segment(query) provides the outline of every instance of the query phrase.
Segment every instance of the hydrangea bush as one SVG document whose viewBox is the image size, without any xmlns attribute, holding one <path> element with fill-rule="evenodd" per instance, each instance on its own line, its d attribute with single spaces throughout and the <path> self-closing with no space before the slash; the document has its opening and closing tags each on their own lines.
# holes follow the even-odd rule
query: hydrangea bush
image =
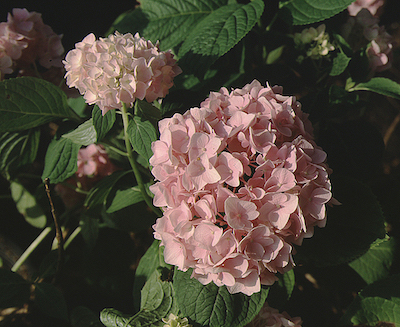
<svg viewBox="0 0 400 327">
<path fill-rule="evenodd" d="M 16 7 L 0 24 L 0 168 L 13 205 L 27 222 L 19 233 L 33 229 L 31 244 L 16 258 L 0 251 L 0 320 L 6 324 L 78 326 L 171 326 L 249 327 L 276 326 L 391 326 L 399 322 L 399 269 L 395 264 L 399 231 L 395 221 L 383 216 L 383 212 L 396 212 L 396 192 L 388 192 L 390 167 L 383 171 L 381 155 L 396 131 L 397 116 L 382 136 L 371 123 L 383 125 L 370 107 L 378 102 L 380 111 L 400 100 L 396 55 L 397 44 L 384 17 L 385 1 L 345 1 L 321 6 L 321 0 L 290 0 L 275 7 L 263 0 L 243 1 L 143 0 L 141 4 L 117 18 L 104 37 L 90 33 L 65 52 L 61 38 L 43 21 L 39 13 Z"/>
</svg>

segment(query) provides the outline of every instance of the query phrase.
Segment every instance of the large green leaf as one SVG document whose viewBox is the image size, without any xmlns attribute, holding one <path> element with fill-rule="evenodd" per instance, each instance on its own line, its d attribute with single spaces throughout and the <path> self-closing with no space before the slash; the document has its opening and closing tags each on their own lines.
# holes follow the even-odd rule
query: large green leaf
<svg viewBox="0 0 400 327">
<path fill-rule="evenodd" d="M 135 280 L 133 289 L 134 303 L 136 309 L 139 310 L 139 301 L 136 300 L 140 298 L 140 293 L 142 289 L 146 282 L 157 268 L 162 267 L 170 267 L 170 265 L 166 264 L 164 260 L 163 253 L 163 247 L 160 247 L 160 240 L 154 240 L 152 244 L 145 253 L 140 260 L 139 264 L 135 272 Z"/>
<path fill-rule="evenodd" d="M 39 146 L 40 134 L 40 129 L 31 129 L 27 131 L 17 132 L 7 132 L 0 135 L 0 169 L 6 178 L 11 179 L 14 174 L 23 166 L 31 163 L 35 160 Z"/>
<path fill-rule="evenodd" d="M 45 160 L 45 165 L 42 177 L 43 181 L 44 180 L 49 177 L 50 183 L 55 184 L 63 181 L 73 175 L 77 170 L 77 158 L 80 147 L 81 146 L 66 138 L 60 138 L 59 140 L 53 139 L 48 148 L 46 153 Z"/>
<path fill-rule="evenodd" d="M 93 119 L 89 119 L 83 123 L 78 126 L 77 128 L 72 131 L 68 133 L 63 134 L 62 137 L 70 140 L 76 144 L 80 145 L 87 146 L 91 144 L 96 143 L 97 139 L 97 134 L 95 128 L 93 124 Z"/>
<path fill-rule="evenodd" d="M 374 92 L 380 94 L 398 99 L 400 99 L 400 84 L 388 78 L 380 77 L 376 77 L 365 83 L 360 83 L 356 85 L 347 91 L 358 91 L 362 90 Z"/>
<path fill-rule="evenodd" d="M 164 326 L 162 318 L 167 317 L 170 313 L 177 314 L 178 310 L 175 301 L 174 294 L 174 290 L 170 281 L 164 281 L 160 272 L 155 270 L 143 288 L 142 293 L 142 298 L 140 311 L 133 316 L 123 314 L 113 309 L 105 309 L 101 312 L 100 319 L 103 324 L 108 327 L 125 327 Z"/>
<path fill-rule="evenodd" d="M 120 190 L 116 190 L 115 194 L 113 194 L 112 199 L 107 198 L 106 206 L 107 208 L 106 212 L 111 213 L 117 211 L 144 200 L 140 190 L 138 186 L 134 186 L 127 189 Z"/>
<path fill-rule="evenodd" d="M 17 78 L 9 79 L 0 82 L 0 132 L 13 131 L 20 131 L 35 127 L 56 119 L 69 118 L 75 118 L 78 116 L 69 107 L 67 103 L 67 97 L 63 91 L 51 83 L 44 80 L 32 77 Z"/>
<path fill-rule="evenodd" d="M 371 246 L 369 250 L 363 255 L 355 260 L 349 263 L 349 266 L 355 270 L 364 280 L 366 283 L 370 284 L 381 279 L 385 278 L 389 276 L 390 269 L 393 262 L 396 247 L 396 243 L 394 238 L 388 238 L 383 239 L 379 239 L 374 242 Z"/>
<path fill-rule="evenodd" d="M 142 0 L 139 7 L 136 10 L 126 13 L 115 22 L 112 28 L 122 33 L 130 32 L 135 34 L 138 30 L 142 36 L 155 42 L 159 39 L 161 50 L 166 50 L 174 47 L 182 43 L 197 24 L 215 10 L 226 4 L 229 0 Z"/>
<path fill-rule="evenodd" d="M 248 296 L 242 293 L 230 294 L 226 287 L 218 287 L 212 282 L 204 286 L 194 278 L 190 278 L 192 270 L 185 272 L 175 269 L 173 284 L 175 290 L 176 298 L 179 308 L 184 316 L 189 317 L 193 320 L 202 325 L 208 325 L 211 327 L 235 327 L 244 326 L 252 320 L 257 314 L 263 305 L 268 295 L 268 288 L 262 288 L 260 292 Z"/>
<path fill-rule="evenodd" d="M 157 134 L 154 126 L 147 120 L 142 120 L 140 117 L 136 116 L 129 122 L 128 129 L 128 133 L 130 141 L 134 149 L 138 154 L 142 156 L 148 161 L 153 154 L 151 147 L 152 142 L 157 141 Z"/>
<path fill-rule="evenodd" d="M 68 312 L 66 303 L 63 295 L 60 290 L 53 285 L 48 283 L 43 282 L 35 284 L 35 304 L 42 312 L 51 317 L 57 318 L 59 319 L 68 320 Z"/>
<path fill-rule="evenodd" d="M 333 191 L 333 195 L 342 205 L 328 206 L 327 219 L 327 225 L 323 228 L 315 228 L 313 237 L 309 239 L 304 239 L 302 246 L 296 248 L 298 252 L 295 256 L 295 261 L 311 263 L 320 266 L 336 265 L 349 262 L 359 257 L 367 252 L 373 242 L 378 238 L 384 238 L 385 234 L 384 217 L 380 206 L 375 196 L 371 191 L 369 187 L 349 176 L 337 176 L 332 179 Z"/>
<path fill-rule="evenodd" d="M 18 210 L 24 217 L 27 222 L 33 226 L 37 228 L 44 228 L 46 225 L 47 219 L 42 209 L 38 204 L 34 196 L 20 184 L 18 182 L 12 181 L 10 184 L 11 194 L 14 201 Z"/>
<path fill-rule="evenodd" d="M 384 280 L 371 284 L 361 291 L 357 297 L 348 308 L 345 314 L 340 321 L 340 325 L 347 326 L 353 325 L 384 326 L 390 326 L 389 324 L 394 324 L 396 327 L 400 322 L 400 275 L 394 275 Z M 386 324 L 379 324 L 385 322 Z"/>
<path fill-rule="evenodd" d="M 92 112 L 93 125 L 97 134 L 97 141 L 101 141 L 106 135 L 113 126 L 116 120 L 116 115 L 115 110 L 110 110 L 103 116 L 101 109 L 96 105 L 95 105 Z"/>
<path fill-rule="evenodd" d="M 264 3 L 260 0 L 255 0 L 245 5 L 237 4 L 232 4 L 224 6 L 211 13 L 198 24 L 191 32 L 179 50 L 180 64 L 183 70 L 187 72 L 191 71 L 204 73 L 213 62 L 227 52 L 243 38 L 253 27 L 262 14 L 264 9 Z"/>
<path fill-rule="evenodd" d="M 281 8 L 280 8 L 282 15 L 294 25 L 304 25 L 313 23 L 321 21 L 331 17 L 339 13 L 348 7 L 354 0 L 291 0 L 281 3 Z"/>
<path fill-rule="evenodd" d="M 17 306 L 21 306 L 29 300 L 30 294 L 30 284 L 22 278 L 19 274 L 15 273 L 3 268 L 0 268 L 0 308 L 5 308 Z"/>
</svg>

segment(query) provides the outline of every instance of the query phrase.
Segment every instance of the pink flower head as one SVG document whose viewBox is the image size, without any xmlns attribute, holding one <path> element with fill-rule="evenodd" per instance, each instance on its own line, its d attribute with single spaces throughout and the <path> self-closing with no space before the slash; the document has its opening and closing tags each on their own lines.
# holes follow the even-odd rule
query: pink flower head
<svg viewBox="0 0 400 327">
<path fill-rule="evenodd" d="M 266 301 L 263 307 L 258 314 L 246 327 L 301 327 L 302 321 L 300 317 L 296 317 L 292 318 L 285 312 L 279 313 L 278 310 L 270 307 Z"/>
<path fill-rule="evenodd" d="M 104 114 L 109 110 L 123 107 L 121 103 L 126 103 L 132 106 L 136 98 L 141 100 L 146 99 L 149 103 L 160 97 L 165 97 L 169 90 L 173 85 L 173 78 L 181 73 L 181 69 L 176 65 L 176 61 L 170 51 L 164 52 L 159 50 L 157 42 L 154 46 L 151 42 L 140 37 L 137 32 L 134 36 L 129 33 L 123 35 L 117 32 L 107 37 L 98 39 L 91 33 L 80 42 L 76 44 L 76 48 L 68 52 L 63 62 L 67 72 L 65 76 L 69 87 L 76 87 L 89 104 L 97 104 Z"/>
<path fill-rule="evenodd" d="M 46 68 L 55 67 L 62 67 L 61 58 L 64 51 L 61 41 L 62 35 L 56 35 L 50 26 L 44 24 L 40 13 L 33 12 L 29 12 L 25 9 L 14 8 L 12 14 L 8 14 L 7 22 L 0 22 L 0 72 L 4 74 L 10 74 L 16 66 L 22 71 L 26 69 L 30 70 L 30 65 L 36 61 L 42 66 Z M 12 65 L 10 65 L 10 59 L 12 60 Z M 7 55 L 1 54 L 3 51 Z M 7 56 L 9 59 L 3 59 Z"/>
<path fill-rule="evenodd" d="M 176 114 L 159 122 L 160 140 L 153 143 L 152 147 L 154 154 L 150 159 L 153 174 L 157 180 L 150 188 L 154 195 L 154 205 L 162 207 L 165 212 L 153 227 L 155 238 L 161 239 L 167 254 L 165 262 L 176 265 L 182 270 L 193 268 L 192 276 L 204 284 L 212 282 L 219 286 L 225 285 L 231 293 L 241 292 L 248 295 L 260 291 L 261 285 L 271 285 L 277 280 L 276 273 L 283 273 L 293 267 L 292 243 L 300 244 L 303 238 L 312 236 L 314 226 L 321 226 L 325 218 L 325 204 L 331 197 L 329 180 L 325 161 L 326 155 L 313 141 L 311 125 L 295 98 L 282 95 L 279 87 L 262 86 L 257 80 L 241 89 L 228 90 L 224 87 L 218 92 L 211 92 L 209 97 L 197 108 L 192 108 L 182 115 Z"/>
</svg>

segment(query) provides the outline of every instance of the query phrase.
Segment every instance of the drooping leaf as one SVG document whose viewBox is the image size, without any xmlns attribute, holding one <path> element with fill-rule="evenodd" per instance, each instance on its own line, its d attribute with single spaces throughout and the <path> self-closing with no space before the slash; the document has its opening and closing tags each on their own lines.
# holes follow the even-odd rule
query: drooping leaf
<svg viewBox="0 0 400 327">
<path fill-rule="evenodd" d="M 79 306 L 72 309 L 70 316 L 71 326 L 74 327 L 104 327 L 104 325 L 100 322 L 99 315 L 88 308 L 83 306 Z"/>
<path fill-rule="evenodd" d="M 360 83 L 348 90 L 351 91 L 360 91 L 362 90 L 374 92 L 380 94 L 398 99 L 400 99 L 400 85 L 394 81 L 388 78 L 380 77 L 375 77 L 365 83 Z"/>
<path fill-rule="evenodd" d="M 42 282 L 44 283 L 35 283 L 35 305 L 44 313 L 48 316 L 68 321 L 68 312 L 66 303 L 63 295 L 60 290 L 53 285 L 48 283 Z"/>
<path fill-rule="evenodd" d="M 31 225 L 37 228 L 44 228 L 46 225 L 47 219 L 42 209 L 38 204 L 34 196 L 19 183 L 13 180 L 10 184 L 11 195 L 15 203 L 18 210 L 24 217 L 27 222 Z"/>
<path fill-rule="evenodd" d="M 394 238 L 388 238 L 383 239 L 379 239 L 374 242 L 371 246 L 369 250 L 363 255 L 355 260 L 349 263 L 349 266 L 355 270 L 364 280 L 367 284 L 371 284 L 376 281 L 380 280 L 389 276 L 390 268 L 393 262 L 396 247 L 396 243 Z"/>
<path fill-rule="evenodd" d="M 148 161 L 153 154 L 151 147 L 151 143 L 157 140 L 157 134 L 154 126 L 147 120 L 142 120 L 140 117 L 136 116 L 129 122 L 128 129 L 128 133 L 130 141 L 134 149 L 138 154 L 142 156 Z"/>
<path fill-rule="evenodd" d="M 74 174 L 77 170 L 77 158 L 79 150 L 81 146 L 73 142 L 69 139 L 65 138 L 61 138 L 59 139 L 53 139 L 48 148 L 46 153 L 45 160 L 45 165 L 44 170 L 42 176 L 42 181 L 49 177 L 50 183 L 55 184 L 63 181 Z"/>
<path fill-rule="evenodd" d="M 264 9 L 264 3 L 260 0 L 255 0 L 245 5 L 237 4 L 232 4 L 224 6 L 214 11 L 201 21 L 191 32 L 179 50 L 180 65 L 184 71 L 202 74 L 209 68 L 212 63 L 227 52 L 241 40 L 253 27 L 262 14 Z"/>
<path fill-rule="evenodd" d="M 395 275 L 386 279 L 373 283 L 362 290 L 348 308 L 345 314 L 340 321 L 339 325 L 344 326 L 359 325 L 378 326 L 384 322 L 383 326 L 390 326 L 389 323 L 396 327 L 400 322 L 400 275 Z"/>
<path fill-rule="evenodd" d="M 21 131 L 39 126 L 53 120 L 65 118 L 76 119 L 77 115 L 69 107 L 67 103 L 67 97 L 63 91 L 51 83 L 44 80 L 32 77 L 22 77 L 9 79 L 0 82 L 0 132 L 13 131 Z"/>
<path fill-rule="evenodd" d="M 134 33 L 138 31 L 140 35 L 155 42 L 159 39 L 161 51 L 167 50 L 176 46 L 183 42 L 196 25 L 209 14 L 227 3 L 229 0 L 194 0 L 190 1 L 186 0 L 165 0 L 161 1 L 155 0 L 142 0 L 139 8 L 124 14 L 122 18 L 118 19 L 113 25 L 113 29 L 117 30 L 121 33 L 125 33 L 129 32 Z"/>
<path fill-rule="evenodd" d="M 133 289 L 134 303 L 136 309 L 139 310 L 139 305 L 140 301 L 137 301 L 140 297 L 141 290 L 154 271 L 159 267 L 165 267 L 170 268 L 170 265 L 166 264 L 163 257 L 163 247 L 159 247 L 160 241 L 158 240 L 154 240 L 151 246 L 147 250 L 140 260 L 139 264 L 135 272 L 135 280 Z"/>
<path fill-rule="evenodd" d="M 311 263 L 320 266 L 336 265 L 349 262 L 361 256 L 369 249 L 371 244 L 378 238 L 384 238 L 385 234 L 384 217 L 378 201 L 368 186 L 349 176 L 337 176 L 331 178 L 333 189 L 333 195 L 342 205 L 327 206 L 327 222 L 324 228 L 315 227 L 313 238 L 303 240 L 303 245 L 297 248 L 298 253 L 294 257 L 295 261 Z"/>
<path fill-rule="evenodd" d="M 103 116 L 101 109 L 96 105 L 95 105 L 93 109 L 92 114 L 93 124 L 97 134 L 97 141 L 101 141 L 103 139 L 113 126 L 116 120 L 116 115 L 115 110 L 110 110 Z"/>
<path fill-rule="evenodd" d="M 260 292 L 248 296 L 242 293 L 230 294 L 226 287 L 218 287 L 212 282 L 204 286 L 194 278 L 190 278 L 192 271 L 183 272 L 175 269 L 173 284 L 176 298 L 179 308 L 184 316 L 189 317 L 193 320 L 202 325 L 208 325 L 211 327 L 237 327 L 244 326 L 254 318 L 264 304 L 268 294 L 268 288 L 262 288 Z"/>
<path fill-rule="evenodd" d="M 290 0 L 285 2 L 281 2 L 280 6 L 280 10 L 283 17 L 287 20 L 294 25 L 304 25 L 313 23 L 321 21 L 329 18 L 339 13 L 348 7 L 354 0 Z"/>
<path fill-rule="evenodd" d="M 113 309 L 106 309 L 101 312 L 100 319 L 103 324 L 108 327 L 117 327 L 124 326 L 128 327 L 161 326 L 165 326 L 161 319 L 171 314 L 169 313 L 177 314 L 178 308 L 175 302 L 174 291 L 171 282 L 161 280 L 161 272 L 155 270 L 143 288 L 142 293 L 142 298 L 140 311 L 133 316 L 123 314 Z"/>
<path fill-rule="evenodd" d="M 90 119 L 79 125 L 76 129 L 68 133 L 62 135 L 62 137 L 70 140 L 76 144 L 80 145 L 87 146 L 91 144 L 96 143 L 97 139 L 97 134 L 95 128 L 93 124 L 93 119 Z"/>
<path fill-rule="evenodd" d="M 25 280 L 18 274 L 4 268 L 0 268 L 0 308 L 7 308 L 17 306 L 21 306 L 29 300 L 30 294 L 30 284 Z"/>
<path fill-rule="evenodd" d="M 347 67 L 351 59 L 352 58 L 347 57 L 343 52 L 339 52 L 335 58 L 333 60 L 333 65 L 331 70 L 329 74 L 331 76 L 337 76 L 343 73 Z"/>
<path fill-rule="evenodd" d="M 17 132 L 9 132 L 3 133 L 0 137 L 0 170 L 7 179 L 11 179 L 14 174 L 22 167 L 27 164 L 33 163 L 36 157 L 39 145 L 40 135 L 40 129 L 31 129 L 27 131 Z"/>
<path fill-rule="evenodd" d="M 117 211 L 141 201 L 143 201 L 143 197 L 140 191 L 138 186 L 134 186 L 127 189 L 119 190 L 117 190 L 114 196 L 110 200 L 107 198 L 106 206 L 107 208 L 106 212 L 111 213 Z"/>
</svg>

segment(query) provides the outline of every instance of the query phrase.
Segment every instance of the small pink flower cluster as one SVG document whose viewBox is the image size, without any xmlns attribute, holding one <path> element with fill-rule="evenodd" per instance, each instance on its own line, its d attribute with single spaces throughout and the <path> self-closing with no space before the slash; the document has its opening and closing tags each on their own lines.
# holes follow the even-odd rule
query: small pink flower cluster
<svg viewBox="0 0 400 327">
<path fill-rule="evenodd" d="M 243 292 L 248 295 L 260 291 L 261 284 L 272 285 L 276 280 L 275 272 L 283 273 L 293 267 L 292 252 L 292 243 L 301 244 L 303 238 L 312 236 L 314 225 L 323 227 L 325 223 L 325 205 L 331 198 L 331 187 L 325 162 L 326 155 L 313 141 L 311 124 L 293 96 L 283 96 L 281 87 L 263 86 L 256 80 L 242 88 L 230 92 L 224 87 L 218 92 L 212 92 L 199 108 L 192 108 L 183 115 L 178 114 L 159 122 L 160 139 L 152 144 L 153 155 L 150 159 L 153 174 L 158 181 L 149 188 L 154 194 L 154 205 L 163 208 L 165 214 L 153 225 L 155 238 L 163 241 L 165 261 L 184 271 L 194 267 L 192 276 L 205 285 L 212 281 L 219 286 L 226 285 L 231 293 Z"/>
<path fill-rule="evenodd" d="M 67 72 L 65 76 L 69 87 L 76 87 L 83 96 L 88 104 L 97 104 L 104 114 L 111 109 L 121 108 L 123 102 L 132 106 L 136 98 L 150 102 L 165 96 L 173 85 L 173 78 L 182 71 L 176 64 L 176 61 L 170 51 L 164 52 L 158 50 L 158 43 L 154 44 L 141 38 L 137 32 L 134 36 L 130 33 L 122 35 L 118 32 L 105 38 L 96 39 L 95 35 L 91 33 L 80 42 L 76 44 L 76 49 L 69 51 L 63 63 Z"/>
<path fill-rule="evenodd" d="M 368 9 L 362 8 L 355 17 L 350 17 L 348 21 L 343 28 L 343 37 L 353 46 L 353 50 L 358 50 L 368 42 L 367 53 L 372 71 L 380 72 L 390 68 L 392 66 L 393 46 L 392 41 L 393 39 L 391 35 L 387 33 L 385 27 L 378 25 L 379 19 L 373 16 Z M 361 41 L 364 37 L 365 42 Z"/>
<path fill-rule="evenodd" d="M 302 321 L 300 317 L 296 317 L 292 318 L 285 312 L 281 313 L 276 309 L 269 307 L 268 303 L 266 302 L 261 310 L 258 315 L 254 318 L 252 322 L 245 326 L 248 327 L 301 327 Z"/>
<path fill-rule="evenodd" d="M 375 16 L 377 15 L 379 9 L 384 5 L 385 1 L 386 0 L 356 0 L 351 4 L 347 7 L 350 16 L 356 16 L 361 9 L 365 8 L 370 11 L 371 14 Z"/>
<path fill-rule="evenodd" d="M 102 145 L 90 144 L 90 145 L 79 150 L 77 164 L 78 168 L 74 176 L 66 181 L 70 186 L 68 186 L 61 184 L 57 184 L 55 188 L 56 191 L 62 199 L 67 208 L 73 208 L 84 199 L 84 195 L 77 193 L 74 189 L 78 186 L 87 192 L 97 182 L 103 178 L 113 173 L 117 168 L 110 160 L 107 153 Z"/>
<path fill-rule="evenodd" d="M 4 74 L 11 74 L 18 66 L 18 69 L 26 69 L 38 59 L 39 64 L 46 68 L 54 67 L 62 67 L 61 56 L 64 51 L 61 41 L 62 35 L 56 35 L 50 26 L 44 24 L 40 13 L 33 12 L 29 12 L 25 9 L 14 8 L 12 14 L 8 13 L 7 22 L 0 23 L 0 79 L 2 79 Z"/>
</svg>

